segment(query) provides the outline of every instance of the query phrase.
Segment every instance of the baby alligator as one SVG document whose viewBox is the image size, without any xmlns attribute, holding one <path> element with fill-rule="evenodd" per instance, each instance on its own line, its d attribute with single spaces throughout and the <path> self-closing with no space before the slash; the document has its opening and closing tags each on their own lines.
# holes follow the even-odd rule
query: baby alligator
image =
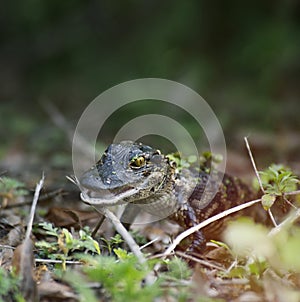
<svg viewBox="0 0 300 302">
<path fill-rule="evenodd" d="M 142 144 L 128 142 L 116 144 L 111 144 L 94 167 L 84 173 L 79 180 L 80 188 L 82 192 L 81 196 L 83 200 L 91 204 L 105 206 L 121 204 L 128 204 L 131 209 L 141 208 L 146 211 L 161 218 L 167 217 L 176 222 L 185 229 L 195 225 L 212 216 L 232 207 L 250 200 L 254 197 L 249 188 L 237 178 L 225 174 L 222 180 L 219 172 L 214 170 L 209 173 L 204 169 L 182 169 L 178 171 L 175 164 L 157 150 Z M 224 223 L 224 219 L 209 225 L 202 230 L 194 233 L 190 249 L 194 250 L 203 251 L 207 239 L 219 239 Z"/>
</svg>

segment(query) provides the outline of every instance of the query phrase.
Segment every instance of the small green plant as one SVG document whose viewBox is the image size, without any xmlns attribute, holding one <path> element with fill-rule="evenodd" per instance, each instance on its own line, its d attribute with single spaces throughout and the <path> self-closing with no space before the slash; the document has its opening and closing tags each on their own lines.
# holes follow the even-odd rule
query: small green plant
<svg viewBox="0 0 300 302">
<path fill-rule="evenodd" d="M 25 302 L 25 300 L 22 296 L 19 289 L 19 285 L 20 281 L 19 278 L 12 273 L 6 271 L 2 268 L 0 266 L 0 301 L 11 301 L 11 300 L 19 302 Z"/>
<path fill-rule="evenodd" d="M 121 247 L 123 247 L 124 240 L 122 239 L 121 235 L 117 233 L 112 237 L 108 239 L 103 237 L 102 236 L 101 241 L 103 249 L 107 249 L 108 255 L 113 255 L 113 253 Z M 147 242 L 146 238 L 137 231 L 130 231 L 130 232 L 134 239 L 137 244 L 141 246 L 142 245 L 146 244 Z"/>
<path fill-rule="evenodd" d="M 7 177 L 1 177 L 0 180 L 0 197 L 2 200 L 2 204 L 6 204 L 11 200 L 13 200 L 20 196 L 28 195 L 28 191 L 29 190 L 25 189 L 25 184 L 15 179 Z"/>
<path fill-rule="evenodd" d="M 171 153 L 166 155 L 166 156 L 169 160 L 171 162 L 175 164 L 178 171 L 179 171 L 185 168 L 189 168 L 191 165 L 193 163 L 188 160 L 189 159 L 181 158 L 181 154 L 178 152 L 174 152 L 176 153 Z"/>
<path fill-rule="evenodd" d="M 99 282 L 105 290 L 105 296 L 109 297 L 113 301 L 134 301 L 149 302 L 160 296 L 161 292 L 158 281 L 146 286 L 143 286 L 143 281 L 150 271 L 149 267 L 139 264 L 136 258 L 132 256 L 129 257 L 124 254 L 117 260 L 111 256 L 103 256 L 89 257 L 84 255 L 83 260 L 87 264 L 83 270 L 90 281 Z M 120 255 L 120 250 L 116 253 Z"/>
<path fill-rule="evenodd" d="M 118 259 L 122 261 L 126 261 L 126 260 L 131 258 L 135 256 L 131 253 L 129 253 L 125 250 L 121 248 L 117 248 L 113 249 L 113 250 Z"/>
<path fill-rule="evenodd" d="M 286 193 L 291 192 L 296 190 L 299 183 L 299 180 L 296 175 L 294 175 L 290 168 L 280 165 L 272 164 L 270 167 L 263 171 L 259 172 L 262 185 L 265 193 L 262 197 L 262 204 L 265 210 L 270 209 L 278 197 L 282 196 Z M 255 182 L 255 188 L 259 188 L 257 179 Z"/>
<path fill-rule="evenodd" d="M 100 254 L 100 248 L 98 242 L 93 239 L 88 228 L 83 229 L 73 236 L 66 228 L 56 228 L 50 223 L 42 223 L 38 225 L 45 231 L 45 234 L 52 236 L 56 239 L 50 242 L 44 240 L 38 241 L 35 244 L 39 251 L 41 257 L 46 257 L 52 259 L 59 259 L 63 260 L 63 269 L 65 269 L 65 261 L 75 258 L 74 252 L 90 252 Z"/>
<path fill-rule="evenodd" d="M 176 153 L 171 153 L 166 155 L 170 161 L 175 163 L 177 168 L 179 171 L 185 168 L 189 168 L 193 166 L 194 166 L 197 161 L 197 156 L 195 155 L 191 155 L 185 158 L 182 158 L 180 153 L 178 152 L 174 152 Z M 210 169 L 212 165 L 216 165 L 220 163 L 223 159 L 221 155 L 217 154 L 213 154 L 210 152 L 203 152 L 200 157 L 200 161 L 199 159 L 200 168 L 204 170 L 208 169 L 209 170 Z M 199 167 L 195 167 L 195 168 L 199 168 Z"/>
<path fill-rule="evenodd" d="M 192 273 L 185 262 L 176 257 L 172 259 L 163 261 L 161 260 L 149 260 L 144 265 L 140 264 L 134 255 L 119 248 L 114 251 L 118 259 L 112 256 L 93 256 L 82 254 L 78 257 L 83 261 L 84 265 L 81 273 L 76 272 L 74 273 L 69 270 L 64 274 L 63 279 L 71 284 L 77 291 L 83 301 L 100 301 L 96 297 L 96 293 L 89 289 L 87 285 L 89 282 L 101 284 L 101 294 L 105 300 L 114 301 L 135 301 L 148 302 L 161 299 L 165 300 L 169 298 L 178 301 L 185 301 L 191 298 L 191 287 L 184 281 L 190 280 Z M 154 277 L 152 270 L 157 263 L 165 267 L 165 271 L 158 274 L 158 278 Z M 150 276 L 151 281 L 145 285 L 144 280 Z"/>
<path fill-rule="evenodd" d="M 269 168 L 264 171 L 259 172 L 262 183 L 265 193 L 274 195 L 279 196 L 283 195 L 285 193 L 293 191 L 297 189 L 297 184 L 299 184 L 299 181 L 296 175 L 294 175 L 290 168 L 280 165 L 273 164 Z"/>
<path fill-rule="evenodd" d="M 119 246 L 120 244 L 124 242 L 124 241 L 120 235 L 121 234 L 116 234 L 116 235 L 110 238 L 111 239 L 101 238 L 101 239 L 105 244 L 109 254 L 112 254 L 113 250 Z"/>
</svg>

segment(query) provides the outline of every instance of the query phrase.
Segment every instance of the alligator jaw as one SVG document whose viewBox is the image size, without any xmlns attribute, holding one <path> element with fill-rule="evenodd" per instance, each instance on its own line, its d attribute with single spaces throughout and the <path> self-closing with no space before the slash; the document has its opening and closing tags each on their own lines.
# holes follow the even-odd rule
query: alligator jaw
<svg viewBox="0 0 300 302">
<path fill-rule="evenodd" d="M 83 190 L 80 195 L 82 201 L 88 204 L 94 205 L 107 206 L 111 206 L 126 203 L 123 199 L 131 196 L 137 193 L 139 190 L 138 188 L 128 187 L 127 189 L 120 193 L 120 192 L 115 193 L 111 190 L 102 190 L 107 192 L 104 193 L 106 194 L 101 194 L 101 197 L 96 195 L 89 191 Z"/>
</svg>

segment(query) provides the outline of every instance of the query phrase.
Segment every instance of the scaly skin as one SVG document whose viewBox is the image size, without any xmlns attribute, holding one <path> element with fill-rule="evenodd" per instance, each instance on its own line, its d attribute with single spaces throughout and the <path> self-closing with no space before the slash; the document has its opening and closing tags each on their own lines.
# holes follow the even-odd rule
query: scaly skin
<svg viewBox="0 0 300 302">
<path fill-rule="evenodd" d="M 96 165 L 82 175 L 79 180 L 82 199 L 88 203 L 96 205 L 136 204 L 148 212 L 162 218 L 167 216 L 185 229 L 195 225 L 218 213 L 252 199 L 253 195 L 247 186 L 237 179 L 226 174 L 221 182 L 219 172 L 213 171 L 209 174 L 203 170 L 183 169 L 178 173 L 174 164 L 157 150 L 145 145 L 129 142 L 110 145 Z M 225 220 L 223 219 L 209 225 L 201 231 L 196 232 L 193 236 L 190 250 L 203 251 L 207 239 L 219 239 L 222 228 Z"/>
</svg>

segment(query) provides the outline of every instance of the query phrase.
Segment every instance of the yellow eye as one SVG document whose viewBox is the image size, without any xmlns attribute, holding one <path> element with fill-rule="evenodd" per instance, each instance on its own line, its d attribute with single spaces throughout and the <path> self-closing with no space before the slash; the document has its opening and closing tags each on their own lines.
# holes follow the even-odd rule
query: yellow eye
<svg viewBox="0 0 300 302">
<path fill-rule="evenodd" d="M 130 165 L 133 168 L 138 168 L 142 167 L 145 163 L 145 158 L 142 156 L 138 156 L 140 157 L 136 157 L 131 160 Z"/>
</svg>

